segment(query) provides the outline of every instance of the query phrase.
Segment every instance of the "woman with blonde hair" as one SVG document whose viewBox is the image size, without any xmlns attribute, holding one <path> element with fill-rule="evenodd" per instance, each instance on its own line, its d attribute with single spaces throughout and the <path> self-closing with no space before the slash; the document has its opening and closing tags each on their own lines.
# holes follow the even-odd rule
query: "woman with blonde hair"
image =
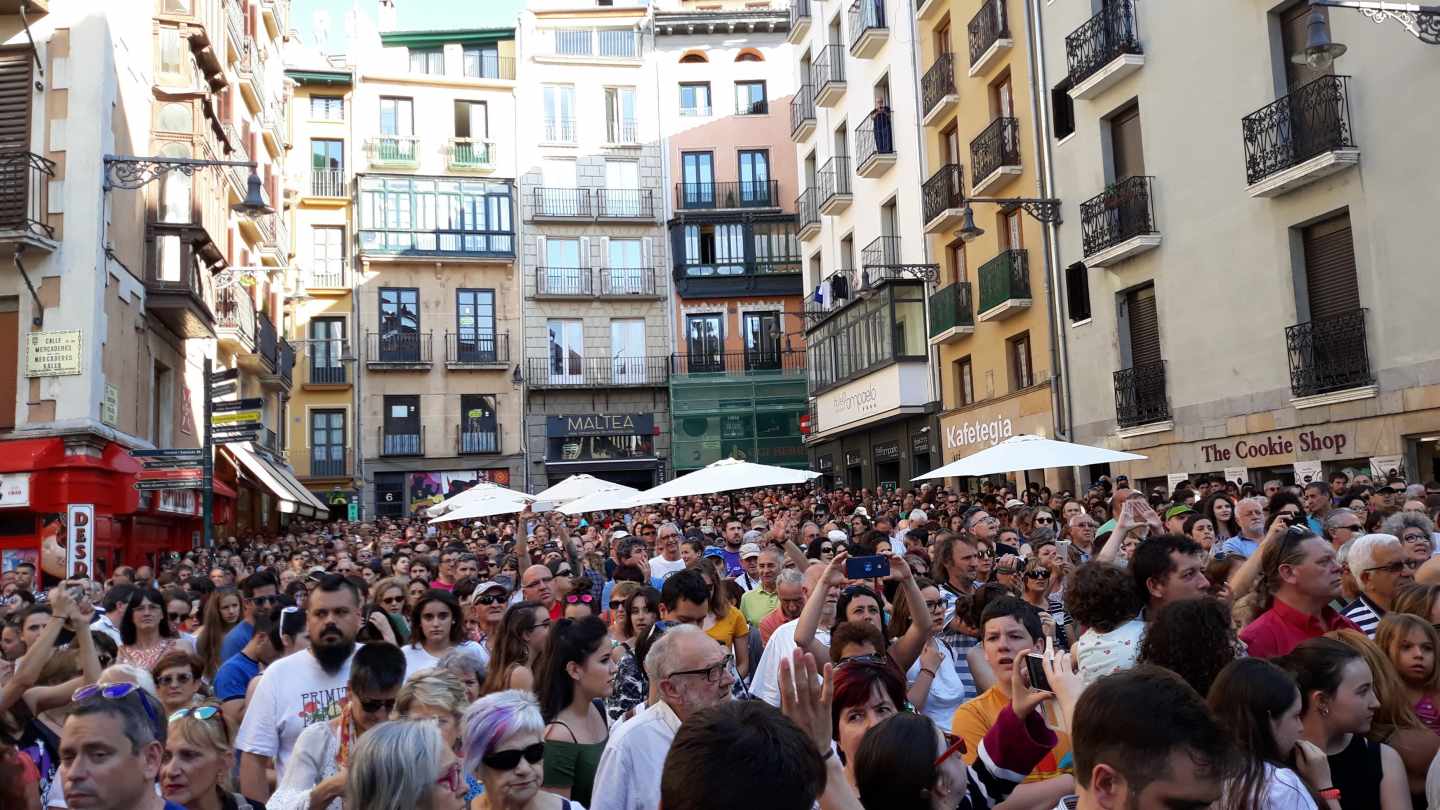
<svg viewBox="0 0 1440 810">
<path fill-rule="evenodd" d="M 1388 656 L 1404 686 L 1405 691 L 1419 720 L 1433 732 L 1440 733 L 1440 668 L 1436 664 L 1437 650 L 1440 650 L 1440 633 L 1427 621 L 1417 616 L 1404 613 L 1391 612 L 1382 619 L 1376 630 L 1375 642 Z"/>
<path fill-rule="evenodd" d="M 252 804 L 239 793 L 233 792 L 230 777 L 234 761 L 234 752 L 230 740 L 230 731 L 219 706 L 212 702 L 183 708 L 170 714 L 159 778 L 160 789 L 167 802 L 183 806 L 188 810 L 251 810 Z"/>
<path fill-rule="evenodd" d="M 464 684 L 455 673 L 444 669 L 432 668 L 418 671 L 411 675 L 402 686 L 396 696 L 395 710 L 399 718 L 409 720 L 432 720 L 436 722 L 447 747 L 458 755 L 461 751 L 459 735 L 461 717 L 470 702 Z M 481 785 L 470 774 L 465 774 L 467 790 L 464 799 L 468 803 L 481 793 Z"/>
<path fill-rule="evenodd" d="M 1403 613 L 1413 615 L 1433 624 L 1440 623 L 1440 584 L 1411 584 L 1402 587 L 1397 590 L 1392 603 L 1391 613 Z"/>
<path fill-rule="evenodd" d="M 432 721 L 394 721 L 380 724 L 357 742 L 350 761 L 349 777 L 345 785 L 344 804 L 345 810 L 461 810 L 466 806 L 463 797 L 466 786 L 461 765 Z"/>
</svg>

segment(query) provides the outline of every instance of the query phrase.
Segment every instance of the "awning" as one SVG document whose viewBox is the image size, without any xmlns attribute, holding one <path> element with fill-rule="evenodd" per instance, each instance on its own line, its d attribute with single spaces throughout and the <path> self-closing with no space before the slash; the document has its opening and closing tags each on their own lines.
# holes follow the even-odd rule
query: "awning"
<svg viewBox="0 0 1440 810">
<path fill-rule="evenodd" d="M 248 442 L 226 444 L 227 450 L 236 458 L 249 474 L 258 480 L 279 500 L 279 512 L 309 518 L 320 518 L 329 515 L 329 509 L 296 480 L 288 468 L 254 452 Z"/>
</svg>

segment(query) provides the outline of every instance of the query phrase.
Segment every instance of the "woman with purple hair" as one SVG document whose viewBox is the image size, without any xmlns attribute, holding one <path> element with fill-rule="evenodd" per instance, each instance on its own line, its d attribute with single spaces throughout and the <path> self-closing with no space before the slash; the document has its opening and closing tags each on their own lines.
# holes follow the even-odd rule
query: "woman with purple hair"
<svg viewBox="0 0 1440 810">
<path fill-rule="evenodd" d="M 505 690 L 487 695 L 470 706 L 463 719 L 464 769 L 481 780 L 489 810 L 584 810 L 583 805 L 543 790 L 545 744 L 542 738 L 546 726 L 534 693 L 522 690 Z"/>
</svg>

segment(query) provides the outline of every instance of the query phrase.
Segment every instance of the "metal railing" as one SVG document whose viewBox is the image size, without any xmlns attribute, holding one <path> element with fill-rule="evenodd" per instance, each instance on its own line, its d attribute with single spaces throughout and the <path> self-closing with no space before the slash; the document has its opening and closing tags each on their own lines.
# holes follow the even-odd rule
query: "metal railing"
<svg viewBox="0 0 1440 810">
<path fill-rule="evenodd" d="M 314 477 L 333 477 L 346 475 L 348 471 L 345 446 L 341 445 L 332 445 L 328 446 L 311 446 L 310 469 L 309 476 Z"/>
<path fill-rule="evenodd" d="M 536 296 L 593 296 L 593 274 L 589 267 L 567 267 L 541 266 L 536 269 Z"/>
<path fill-rule="evenodd" d="M 888 108 L 882 110 L 872 110 L 855 129 L 857 164 L 862 167 L 872 158 L 886 155 L 895 156 L 895 143 L 892 114 Z"/>
<path fill-rule="evenodd" d="M 510 335 L 506 333 L 498 333 L 473 329 L 462 329 L 456 332 L 447 331 L 445 335 L 447 364 L 472 364 L 477 365 L 508 364 L 510 357 Z"/>
<path fill-rule="evenodd" d="M 993 44 L 1002 39 L 1009 39 L 1010 35 L 1005 9 L 1004 0 L 986 0 L 967 25 L 969 64 L 973 67 Z"/>
<path fill-rule="evenodd" d="M 246 289 L 238 286 L 230 286 L 217 291 L 215 295 L 215 320 L 217 329 L 234 333 L 244 347 L 251 349 L 255 348 L 256 334 L 256 312 L 253 301 Z"/>
<path fill-rule="evenodd" d="M 859 274 L 855 269 L 841 268 L 821 279 L 820 286 L 827 288 L 823 302 L 815 300 L 814 296 L 807 295 L 805 302 L 805 312 L 811 316 L 824 316 L 838 311 L 857 299 L 859 294 Z M 813 327 L 818 321 L 812 321 L 807 324 L 807 328 Z M 837 287 L 844 290 L 843 296 L 837 294 Z"/>
<path fill-rule="evenodd" d="M 573 188 L 537 187 L 533 190 L 533 217 L 570 218 L 594 218 L 590 189 Z"/>
<path fill-rule="evenodd" d="M 1297 398 L 1374 384 L 1374 375 L 1369 367 L 1365 319 L 1368 311 L 1362 308 L 1285 328 L 1292 392 Z"/>
<path fill-rule="evenodd" d="M 789 10 L 789 22 L 792 29 L 803 19 L 808 21 L 811 17 L 810 0 L 791 0 Z"/>
<path fill-rule="evenodd" d="M 774 180 L 676 183 L 676 207 L 682 209 L 720 209 L 770 207 L 778 207 L 778 181 Z"/>
<path fill-rule="evenodd" d="M 1114 383 L 1117 423 L 1120 428 L 1127 428 L 1162 421 L 1170 418 L 1166 389 L 1166 377 L 1164 361 L 1146 364 L 1114 372 Z"/>
<path fill-rule="evenodd" d="M 679 114 L 683 117 L 709 117 L 712 113 L 712 107 L 708 104 L 701 106 L 681 106 Z"/>
<path fill-rule="evenodd" d="M 416 136 L 384 135 L 370 138 L 366 141 L 367 155 L 372 163 L 402 165 L 416 164 L 418 160 L 418 144 L 420 139 Z"/>
<path fill-rule="evenodd" d="M 1254 184 L 1265 178 L 1329 151 L 1355 147 L 1348 108 L 1348 75 L 1326 75 L 1293 89 L 1289 94 L 1242 118 L 1242 129 L 1245 147 L 1247 183 Z"/>
<path fill-rule="evenodd" d="M 305 378 L 312 384 L 346 384 L 349 380 L 348 364 L 344 359 L 351 353 L 348 341 L 341 339 L 336 340 L 312 341 L 307 343 L 305 352 L 308 368 Z M 325 347 L 318 358 L 316 353 L 317 347 Z"/>
<path fill-rule="evenodd" d="M 230 121 L 221 125 L 227 141 L 230 148 L 226 159 L 232 161 L 249 161 L 249 156 L 243 140 L 237 128 Z M 231 182 L 233 191 L 242 199 L 248 192 L 248 180 L 249 170 L 245 166 L 227 166 L 225 170 Z"/>
<path fill-rule="evenodd" d="M 310 192 L 311 196 L 332 197 L 349 197 L 345 170 L 334 168 L 312 168 L 310 178 Z"/>
<path fill-rule="evenodd" d="M 296 358 L 296 352 L 294 347 L 286 338 L 280 338 L 277 354 L 276 373 L 285 387 L 290 388 L 293 384 L 293 374 Z"/>
<path fill-rule="evenodd" d="M 456 449 L 457 455 L 480 454 L 495 454 L 501 451 L 500 431 L 498 426 L 491 430 L 467 430 L 463 421 L 457 426 Z"/>
<path fill-rule="evenodd" d="M 0 231 L 47 239 L 54 239 L 54 227 L 48 223 L 48 187 L 55 174 L 55 163 L 41 156 L 27 152 L 0 152 Z"/>
<path fill-rule="evenodd" d="M 367 362 L 371 364 L 396 364 L 403 365 L 430 364 L 432 360 L 432 333 L 396 333 L 384 334 L 369 332 L 367 336 Z"/>
<path fill-rule="evenodd" d="M 238 51 L 244 48 L 247 43 L 248 38 L 246 34 L 245 13 L 241 6 L 240 0 L 225 0 L 225 6 L 227 30 L 233 44 Z"/>
<path fill-rule="evenodd" d="M 1028 266 L 1028 258 L 1026 250 L 1007 250 L 1001 252 L 979 268 L 979 311 L 984 312 L 1007 301 L 1032 298 Z"/>
<path fill-rule="evenodd" d="M 1083 254 L 1089 256 L 1140 235 L 1157 233 L 1152 200 L 1152 176 L 1132 176 L 1113 184 L 1100 194 L 1081 204 Z"/>
<path fill-rule="evenodd" d="M 676 267 L 677 277 L 696 278 L 751 276 L 785 274 L 801 272 L 801 258 L 797 257 L 747 260 L 742 258 L 706 263 L 695 262 L 691 263 L 679 262 Z"/>
<path fill-rule="evenodd" d="M 819 225 L 820 219 L 818 206 L 819 202 L 816 189 L 810 188 L 801 193 L 796 199 L 795 204 L 797 215 L 797 229 L 802 229 L 811 224 Z"/>
<path fill-rule="evenodd" d="M 629 27 L 624 29 L 597 29 L 598 49 L 598 55 L 602 57 L 621 58 L 635 58 L 637 54 L 637 32 Z"/>
<path fill-rule="evenodd" d="M 964 202 L 963 167 L 952 163 L 943 166 L 922 185 L 922 203 L 924 220 L 927 224 L 946 210 L 963 208 Z"/>
<path fill-rule="evenodd" d="M 956 327 L 974 327 L 974 307 L 972 297 L 972 288 L 970 282 L 956 282 L 936 290 L 929 298 L 930 336 L 934 337 Z"/>
<path fill-rule="evenodd" d="M 823 91 L 826 85 L 833 83 L 844 84 L 846 80 L 845 75 L 845 55 L 844 46 L 837 44 L 829 44 L 819 50 L 812 62 L 812 85 L 819 91 Z"/>
<path fill-rule="evenodd" d="M 552 358 L 530 358 L 527 363 L 526 385 L 533 388 L 642 386 L 647 387 L 661 387 L 667 385 L 670 360 L 668 355 L 656 356 L 616 357 L 584 357 L 568 356 Z"/>
<path fill-rule="evenodd" d="M 552 143 L 575 143 L 576 137 L 575 120 L 571 118 L 557 118 L 545 117 L 544 124 L 543 142 Z"/>
<path fill-rule="evenodd" d="M 328 259 L 322 262 L 314 263 L 308 270 L 306 286 L 311 288 L 324 289 L 348 289 L 348 260 L 342 257 Z"/>
<path fill-rule="evenodd" d="M 653 267 L 608 267 L 595 270 L 599 280 L 598 295 L 613 297 L 652 296 L 657 293 L 657 277 Z"/>
<path fill-rule="evenodd" d="M 276 370 L 278 362 L 278 337 L 275 326 L 267 313 L 257 312 L 256 317 L 256 353 L 271 370 Z"/>
<path fill-rule="evenodd" d="M 638 122 L 634 119 L 625 119 L 621 120 L 607 120 L 607 144 L 635 145 L 640 143 L 638 132 Z"/>
<path fill-rule="evenodd" d="M 1137 32 L 1135 0 L 1104 0 L 1101 10 L 1065 38 L 1069 78 L 1073 88 L 1122 54 L 1143 54 Z"/>
<path fill-rule="evenodd" d="M 921 85 L 923 109 L 927 116 L 947 95 L 956 94 L 954 56 L 949 52 L 940 55 L 922 77 Z"/>
<path fill-rule="evenodd" d="M 600 219 L 654 219 L 656 214 L 654 192 L 650 189 L 618 189 L 605 188 L 596 190 L 597 214 Z"/>
<path fill-rule="evenodd" d="M 453 169 L 483 169 L 492 167 L 495 160 L 495 141 L 483 138 L 451 137 L 447 144 L 447 165 Z"/>
<path fill-rule="evenodd" d="M 856 0 L 850 7 L 848 15 L 850 38 L 850 47 L 853 49 L 864 35 L 871 30 L 884 30 L 888 29 L 884 4 L 885 0 Z"/>
<path fill-rule="evenodd" d="M 404 456 L 424 456 L 424 439 L 425 429 L 424 425 L 420 425 L 416 431 L 403 430 L 399 428 L 388 429 L 383 425 L 378 428 L 380 451 L 381 457 Z"/>
<path fill-rule="evenodd" d="M 813 85 L 806 83 L 798 87 L 790 102 L 791 134 L 797 133 L 806 120 L 814 124 L 816 118 Z"/>
<path fill-rule="evenodd" d="M 1020 147 L 1020 131 L 1018 119 L 1001 117 L 993 120 L 970 144 L 973 177 L 977 183 L 982 182 L 994 172 L 1004 166 L 1021 166 Z"/>
<path fill-rule="evenodd" d="M 806 369 L 805 351 L 785 350 L 779 346 L 750 348 L 742 352 L 707 351 L 703 352 L 675 353 L 671 359 L 671 373 L 676 375 L 689 374 L 743 374 L 757 372 L 802 372 Z"/>
<path fill-rule="evenodd" d="M 821 205 L 836 195 L 851 195 L 850 160 L 848 156 L 834 156 L 825 163 L 817 173 L 817 186 Z"/>
<path fill-rule="evenodd" d="M 897 236 L 879 236 L 861 250 L 861 269 L 893 267 L 902 265 L 901 238 Z"/>
</svg>

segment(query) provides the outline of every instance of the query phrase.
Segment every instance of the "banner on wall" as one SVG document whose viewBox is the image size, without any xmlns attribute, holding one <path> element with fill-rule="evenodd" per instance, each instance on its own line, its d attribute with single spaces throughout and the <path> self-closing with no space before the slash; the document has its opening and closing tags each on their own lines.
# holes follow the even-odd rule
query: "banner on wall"
<svg viewBox="0 0 1440 810">
<path fill-rule="evenodd" d="M 1226 467 L 1224 470 L 1224 476 L 1227 482 L 1232 482 L 1239 486 L 1241 486 L 1248 481 L 1247 467 Z"/>
<path fill-rule="evenodd" d="M 1371 477 L 1377 485 L 1393 478 L 1403 481 L 1405 477 L 1403 456 L 1398 455 L 1370 456 Z"/>
<path fill-rule="evenodd" d="M 409 475 L 409 508 L 411 514 L 439 503 L 462 492 L 479 483 L 486 482 L 506 487 L 510 486 L 510 472 L 508 468 L 460 471 L 414 472 Z"/>
<path fill-rule="evenodd" d="M 1188 480 L 1189 476 L 1185 473 L 1170 473 L 1166 475 L 1167 483 L 1167 497 L 1174 492 L 1177 486 L 1182 482 Z"/>
<path fill-rule="evenodd" d="M 1313 461 L 1298 461 L 1293 463 L 1293 467 L 1296 483 L 1301 486 L 1317 481 L 1323 480 L 1322 461 L 1315 460 Z"/>
<path fill-rule="evenodd" d="M 94 506 L 90 504 L 72 504 L 67 507 L 66 520 L 67 533 L 66 554 L 66 578 L 89 578 L 94 557 Z"/>
</svg>

